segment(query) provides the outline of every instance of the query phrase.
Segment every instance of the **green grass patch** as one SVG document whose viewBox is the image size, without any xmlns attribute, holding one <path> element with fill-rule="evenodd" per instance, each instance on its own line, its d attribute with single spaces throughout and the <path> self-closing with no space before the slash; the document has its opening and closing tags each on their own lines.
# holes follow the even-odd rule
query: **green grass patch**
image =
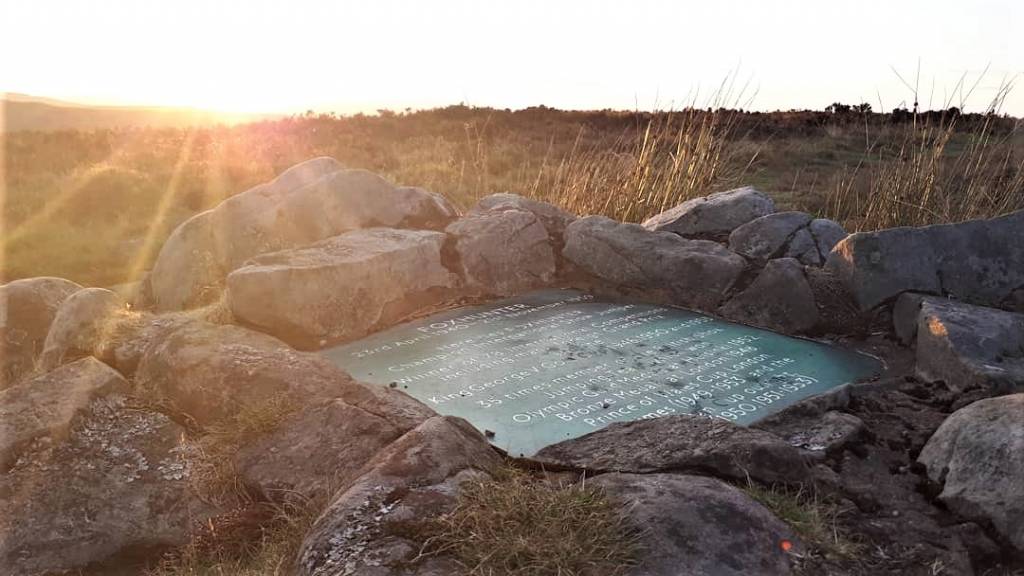
<svg viewBox="0 0 1024 576">
<path fill-rule="evenodd" d="M 784 488 L 779 486 L 765 487 L 748 481 L 747 485 L 738 486 L 749 496 L 763 505 L 777 517 L 788 524 L 809 549 L 811 553 L 822 554 L 827 560 L 842 561 L 855 560 L 863 550 L 863 546 L 844 531 L 838 521 L 843 511 L 839 506 L 805 490 Z"/>
<path fill-rule="evenodd" d="M 463 484 L 455 510 L 423 525 L 424 555 L 450 555 L 463 566 L 467 575 L 480 576 L 602 575 L 611 576 L 622 574 L 637 563 L 642 532 L 628 523 L 621 512 L 601 491 L 579 484 L 555 486 L 509 466 L 501 470 L 494 478 L 471 481 Z"/>
<path fill-rule="evenodd" d="M 316 500 L 294 499 L 286 504 L 257 504 L 244 507 L 209 522 L 205 530 L 195 536 L 189 544 L 165 556 L 157 566 L 147 572 L 145 576 L 284 576 L 293 574 L 293 566 L 304 537 L 325 505 L 327 500 L 321 498 Z"/>
</svg>

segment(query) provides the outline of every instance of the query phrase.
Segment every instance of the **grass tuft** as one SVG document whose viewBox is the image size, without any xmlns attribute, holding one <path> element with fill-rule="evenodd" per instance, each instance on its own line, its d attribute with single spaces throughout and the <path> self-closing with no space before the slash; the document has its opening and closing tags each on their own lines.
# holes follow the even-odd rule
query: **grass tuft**
<svg viewBox="0 0 1024 576">
<path fill-rule="evenodd" d="M 249 495 L 239 481 L 234 465 L 234 455 L 246 441 L 274 430 L 285 420 L 299 409 L 299 404 L 285 395 L 276 395 L 262 402 L 244 406 L 233 416 L 206 429 L 204 434 L 190 444 L 190 480 L 196 493 L 212 502 L 220 503 L 245 501 Z"/>
<path fill-rule="evenodd" d="M 965 132 L 960 125 L 963 120 L 959 113 L 914 116 L 912 121 L 893 131 L 880 131 L 872 142 L 870 138 L 863 158 L 854 168 L 846 167 L 836 181 L 835 188 L 827 194 L 824 210 L 827 216 L 843 223 L 849 231 L 873 230 L 903 226 L 921 226 L 995 217 L 1024 208 L 1024 159 L 1020 147 L 1024 133 L 1019 122 L 1008 130 L 996 130 L 1000 110 L 1010 87 L 1004 85 L 979 121 Z"/>
<path fill-rule="evenodd" d="M 778 518 L 788 524 L 809 549 L 812 554 L 817 553 L 829 560 L 838 561 L 846 561 L 855 560 L 862 551 L 863 546 L 845 533 L 837 521 L 843 512 L 837 504 L 821 499 L 807 491 L 776 486 L 766 487 L 748 481 L 747 485 L 739 487 L 749 496 L 766 507 Z"/>
<path fill-rule="evenodd" d="M 189 544 L 165 556 L 155 568 L 147 572 L 146 576 L 284 576 L 290 574 L 304 537 L 326 504 L 326 498 L 304 499 L 297 495 L 284 504 L 252 504 L 208 523 L 204 531 L 196 535 Z"/>
<path fill-rule="evenodd" d="M 611 503 L 602 492 L 582 485 L 553 486 L 515 468 L 506 467 L 490 479 L 474 480 L 463 484 L 455 510 L 427 523 L 420 532 L 426 537 L 422 555 L 444 554 L 453 557 L 465 568 L 465 574 L 474 576 L 613 575 L 621 574 L 636 564 L 642 532 L 628 524 L 618 508 Z"/>
</svg>

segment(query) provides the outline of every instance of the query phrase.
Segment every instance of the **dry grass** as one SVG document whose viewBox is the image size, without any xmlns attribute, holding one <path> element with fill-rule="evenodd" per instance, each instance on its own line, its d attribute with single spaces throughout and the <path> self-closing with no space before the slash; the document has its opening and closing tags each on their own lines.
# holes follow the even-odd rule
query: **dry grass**
<svg viewBox="0 0 1024 576">
<path fill-rule="evenodd" d="M 815 495 L 806 491 L 789 489 L 777 486 L 767 487 L 749 481 L 746 485 L 740 486 L 749 496 L 763 505 L 777 517 L 788 524 L 809 549 L 811 553 L 822 554 L 826 559 L 841 561 L 855 560 L 864 548 L 843 531 L 837 521 L 843 512 L 837 505 L 819 498 Z"/>
<path fill-rule="evenodd" d="M 705 195 L 711 190 L 739 183 L 755 156 L 741 158 L 729 143 L 733 135 L 735 113 L 727 111 L 704 112 L 692 108 L 677 112 L 671 112 L 651 118 L 641 132 L 629 131 L 614 139 L 586 146 L 579 137 L 570 152 L 562 158 L 546 159 L 529 185 L 519 187 L 529 196 L 555 204 L 575 214 L 602 214 L 621 221 L 638 222 L 689 199 Z"/>
<path fill-rule="evenodd" d="M 960 115 L 953 113 L 936 118 L 915 117 L 914 121 L 903 126 L 888 145 L 868 144 L 864 159 L 855 167 L 845 169 L 829 196 L 826 206 L 827 216 L 845 223 L 848 230 L 871 230 L 901 226 L 919 226 L 994 217 L 1024 208 L 1024 156 L 1019 148 L 1019 141 L 1024 135 L 1019 124 L 1009 132 L 997 133 L 993 127 L 1008 90 L 1008 86 L 990 103 L 983 122 L 958 139 Z"/>
<path fill-rule="evenodd" d="M 422 554 L 449 554 L 465 567 L 465 574 L 477 576 L 618 575 L 635 564 L 639 551 L 640 530 L 627 524 L 619 510 L 599 491 L 580 485 L 556 487 L 536 479 L 524 472 L 510 467 L 502 470 L 494 479 L 472 481 L 463 485 L 456 508 L 451 512 L 429 523 L 423 533 L 427 536 Z"/>
<path fill-rule="evenodd" d="M 203 498 L 216 503 L 235 503 L 246 500 L 248 496 L 239 481 L 234 465 L 234 455 L 246 441 L 273 431 L 285 420 L 299 409 L 299 403 L 285 395 L 278 395 L 259 403 L 244 406 L 232 417 L 207 428 L 202 436 L 191 442 L 188 448 L 191 472 L 189 477 L 194 491 Z"/>
<path fill-rule="evenodd" d="M 215 523 L 211 522 L 203 533 L 197 535 L 190 544 L 165 556 L 155 568 L 147 572 L 147 576 L 281 576 L 290 575 L 304 537 L 326 504 L 323 498 L 308 500 L 295 498 L 284 504 L 270 504 L 251 505 Z"/>
<path fill-rule="evenodd" d="M 185 444 L 189 467 L 189 481 L 195 494 L 207 501 L 231 510 L 212 519 L 194 536 L 189 544 L 166 555 L 155 568 L 147 572 L 147 576 L 283 576 L 292 573 L 292 566 L 304 536 L 326 504 L 329 492 L 311 498 L 295 493 L 289 493 L 272 502 L 257 501 L 240 482 L 233 463 L 234 455 L 246 440 L 272 431 L 299 408 L 294 401 L 284 396 L 275 396 L 264 402 L 244 407 L 233 417 L 208 428 L 203 435 Z"/>
<path fill-rule="evenodd" d="M 49 274 L 99 286 L 135 281 L 150 267 L 167 234 L 187 218 L 282 172 L 293 164 L 321 155 L 333 156 L 348 167 L 369 169 L 400 185 L 421 186 L 443 194 L 464 209 L 492 192 L 513 192 L 549 201 L 580 214 L 603 214 L 626 221 L 638 221 L 689 198 L 750 183 L 773 195 L 779 209 L 800 209 L 837 218 L 855 230 L 909 223 L 928 223 L 999 214 L 1021 206 L 1024 135 L 1009 118 L 979 115 L 940 118 L 923 114 L 918 122 L 899 124 L 883 114 L 850 120 L 819 112 L 746 113 L 734 109 L 743 104 L 725 86 L 707 102 L 691 102 L 689 108 L 662 112 L 562 111 L 545 108 L 509 111 L 458 106 L 419 112 L 348 117 L 314 115 L 229 127 L 10 133 L 3 136 L 7 162 L 2 223 L 3 280 Z"/>
</svg>

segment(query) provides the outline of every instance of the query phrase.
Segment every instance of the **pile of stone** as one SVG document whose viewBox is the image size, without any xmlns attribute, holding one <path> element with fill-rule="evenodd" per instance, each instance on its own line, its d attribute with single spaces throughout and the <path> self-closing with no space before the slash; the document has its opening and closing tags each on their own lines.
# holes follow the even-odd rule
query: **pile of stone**
<svg viewBox="0 0 1024 576">
<path fill-rule="evenodd" d="M 165 312 L 203 305 L 225 294 L 230 310 L 240 322 L 279 337 L 296 346 L 310 350 L 367 334 L 410 314 L 460 298 L 510 296 L 538 287 L 579 283 L 584 276 L 612 291 L 635 293 L 677 305 L 722 314 L 731 319 L 790 332 L 812 332 L 820 326 L 818 308 L 805 269 L 820 267 L 835 244 L 846 235 L 837 223 L 797 212 L 776 213 L 771 198 L 750 187 L 693 200 L 637 226 L 595 216 L 578 219 L 553 206 L 506 193 L 486 197 L 462 217 L 441 197 L 418 188 L 398 188 L 363 170 L 345 170 L 329 159 L 316 159 L 292 168 L 273 181 L 238 195 L 179 226 L 164 246 L 148 280 L 152 307 Z"/>
<path fill-rule="evenodd" d="M 394 186 L 378 176 L 319 157 L 184 222 L 165 243 L 143 289 L 131 303 L 112 292 L 53 278 L 19 280 L 0 287 L 0 565 L 14 575 L 109 569 L 145 561 L 138 553 L 182 546 L 233 509 L 227 503 L 195 494 L 202 473 L 195 452 L 202 437 L 250 414 L 287 404 L 272 426 L 247 431 L 227 460 L 239 480 L 257 499 L 280 501 L 292 493 L 330 501 L 307 536 L 294 570 L 301 575 L 452 573 L 451 559 L 433 557 L 413 563 L 420 544 L 388 526 L 451 509 L 462 481 L 491 474 L 503 461 L 482 434 L 460 419 L 440 416 L 398 390 L 358 383 L 311 350 L 359 337 L 452 302 L 515 295 L 538 287 L 563 286 L 639 296 L 793 334 L 837 332 L 835 307 L 853 319 L 884 319 L 891 338 L 914 352 L 916 373 L 906 381 L 848 386 L 825 399 L 810 399 L 755 429 L 683 416 L 618 425 L 544 449 L 536 458 L 546 467 L 587 473 L 649 530 L 652 552 L 636 573 L 671 574 L 682 564 L 721 574 L 788 574 L 806 549 L 792 529 L 730 483 L 817 487 L 855 505 L 878 538 L 934 538 L 918 551 L 960 575 L 1007 550 L 1024 552 L 1024 211 L 992 220 L 847 235 L 839 224 L 798 212 L 776 212 L 772 198 L 750 187 L 688 201 L 637 226 L 594 215 L 579 219 L 553 206 L 506 193 L 488 196 L 462 215 L 443 198 L 422 189 Z M 938 510 L 910 480 L 918 466 L 947 510 Z M 218 301 L 230 311 L 230 323 L 193 310 Z M 906 512 L 906 521 L 878 511 L 888 504 Z M 907 460 L 903 476 L 889 478 L 892 462 Z M 897 406 L 899 419 L 875 409 L 886 402 Z"/>
</svg>

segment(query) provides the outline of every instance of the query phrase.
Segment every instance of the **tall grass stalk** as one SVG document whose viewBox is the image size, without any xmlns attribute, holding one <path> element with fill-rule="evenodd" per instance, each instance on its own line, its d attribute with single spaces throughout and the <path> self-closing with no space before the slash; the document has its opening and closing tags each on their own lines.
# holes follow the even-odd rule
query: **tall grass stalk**
<svg viewBox="0 0 1024 576">
<path fill-rule="evenodd" d="M 917 115 L 900 130 L 893 145 L 869 145 L 863 161 L 837 179 L 826 205 L 828 216 L 844 223 L 850 231 L 870 230 L 902 226 L 919 226 L 993 217 L 1024 208 L 1024 157 L 1018 149 L 1018 139 L 1024 138 L 1024 132 L 1019 121 L 1011 130 L 1000 133 L 993 128 L 1010 88 L 1004 85 L 986 111 L 985 121 L 967 133 L 958 132 L 959 115 L 953 112 L 931 121 Z"/>
<path fill-rule="evenodd" d="M 545 161 L 524 191 L 532 197 L 558 205 L 572 213 L 605 215 L 621 221 L 638 222 L 682 202 L 738 183 L 756 158 L 756 152 L 748 158 L 739 158 L 737 149 L 730 145 L 736 138 L 736 112 L 719 107 L 706 110 L 691 108 L 652 115 L 640 129 L 627 130 L 612 140 L 584 143 L 585 127 L 581 129 L 570 152 L 555 162 Z"/>
</svg>

